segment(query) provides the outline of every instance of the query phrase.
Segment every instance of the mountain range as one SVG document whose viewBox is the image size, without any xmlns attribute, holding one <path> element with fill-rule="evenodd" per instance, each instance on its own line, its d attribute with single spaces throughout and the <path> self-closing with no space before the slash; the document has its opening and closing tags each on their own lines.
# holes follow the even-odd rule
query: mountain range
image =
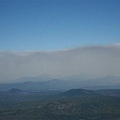
<svg viewBox="0 0 120 120">
<path fill-rule="evenodd" d="M 41 77 L 28 77 L 20 78 L 18 79 L 22 81 L 20 82 L 5 84 L 0 84 L 0 89 L 1 91 L 13 89 L 13 88 L 25 90 L 39 90 L 37 91 L 44 90 L 65 90 L 81 88 L 86 89 L 119 89 L 120 87 L 120 79 L 119 77 L 115 77 L 111 76 L 97 79 L 82 79 L 82 78 L 80 79 L 76 77 L 76 78 L 71 77 L 71 79 L 66 78 L 61 80 L 62 79 L 52 79 L 51 80 L 52 76 L 46 76 L 48 77 L 42 76 L 44 77 L 39 76 Z"/>
</svg>

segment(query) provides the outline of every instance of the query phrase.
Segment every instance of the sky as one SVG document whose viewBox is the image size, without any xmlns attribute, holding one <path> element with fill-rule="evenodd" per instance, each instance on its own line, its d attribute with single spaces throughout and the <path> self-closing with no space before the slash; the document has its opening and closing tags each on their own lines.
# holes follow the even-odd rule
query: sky
<svg viewBox="0 0 120 120">
<path fill-rule="evenodd" d="M 57 50 L 73 48 L 81 46 L 90 45 L 103 45 L 115 43 L 120 43 L 120 0 L 0 0 L 0 50 L 16 50 L 20 51 L 31 50 Z"/>
<path fill-rule="evenodd" d="M 9 82 L 20 77 L 37 76 L 45 74 L 51 75 L 57 77 L 76 75 L 83 77 L 90 78 L 97 78 L 109 76 L 116 76 L 120 77 L 119 71 L 120 71 L 120 12 L 120 0 L 0 0 L 0 83 Z"/>
<path fill-rule="evenodd" d="M 56 51 L 0 51 L 0 83 L 6 83 L 13 82 L 17 81 L 17 78 L 26 77 L 34 77 L 44 75 L 46 74 L 52 76 L 52 78 L 57 79 L 72 76 L 79 76 L 80 78 L 87 79 L 93 79 L 102 78 L 110 76 L 116 77 L 120 78 L 120 44 L 111 44 L 113 45 L 103 46 L 93 46 L 81 47 L 72 49 Z"/>
</svg>

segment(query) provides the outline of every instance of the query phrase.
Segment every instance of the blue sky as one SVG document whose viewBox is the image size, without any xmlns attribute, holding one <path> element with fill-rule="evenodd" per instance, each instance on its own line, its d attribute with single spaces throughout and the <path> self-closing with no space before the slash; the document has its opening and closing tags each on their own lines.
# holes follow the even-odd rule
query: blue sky
<svg viewBox="0 0 120 120">
<path fill-rule="evenodd" d="M 76 47 L 88 45 L 103 45 L 115 43 L 120 43 L 120 0 L 0 0 L 0 50 L 57 50 Z"/>
</svg>

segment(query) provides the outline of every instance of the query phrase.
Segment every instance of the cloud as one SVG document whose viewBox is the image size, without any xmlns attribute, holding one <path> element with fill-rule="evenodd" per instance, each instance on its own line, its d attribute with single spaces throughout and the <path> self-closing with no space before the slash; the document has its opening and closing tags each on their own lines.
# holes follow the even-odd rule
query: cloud
<svg viewBox="0 0 120 120">
<path fill-rule="evenodd" d="M 75 49 L 56 51 L 0 51 L 0 82 L 6 82 L 13 79 L 26 76 L 38 76 L 44 74 L 48 74 L 52 75 L 56 77 L 79 75 L 83 77 L 92 78 L 107 76 L 120 76 L 120 44 L 112 44 L 114 45 L 102 46 L 90 46 L 75 48 Z"/>
</svg>

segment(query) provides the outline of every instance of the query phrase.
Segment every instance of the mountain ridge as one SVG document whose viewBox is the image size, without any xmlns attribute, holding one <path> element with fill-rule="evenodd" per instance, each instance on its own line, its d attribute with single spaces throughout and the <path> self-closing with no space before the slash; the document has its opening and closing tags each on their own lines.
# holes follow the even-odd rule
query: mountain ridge
<svg viewBox="0 0 120 120">
<path fill-rule="evenodd" d="M 74 89 L 80 88 L 89 89 L 119 89 L 120 87 L 120 78 L 118 77 L 114 77 L 108 76 L 110 77 L 99 78 L 99 79 L 83 80 L 75 79 L 75 78 L 72 80 L 68 80 L 54 79 L 43 81 L 30 81 L 32 78 L 27 81 L 20 83 L 16 83 L 4 84 L 0 84 L 0 90 L 9 90 L 13 88 L 21 89 L 26 90 L 43 90 L 48 89 L 46 90 L 53 89 L 67 89 L 65 90 Z"/>
</svg>

